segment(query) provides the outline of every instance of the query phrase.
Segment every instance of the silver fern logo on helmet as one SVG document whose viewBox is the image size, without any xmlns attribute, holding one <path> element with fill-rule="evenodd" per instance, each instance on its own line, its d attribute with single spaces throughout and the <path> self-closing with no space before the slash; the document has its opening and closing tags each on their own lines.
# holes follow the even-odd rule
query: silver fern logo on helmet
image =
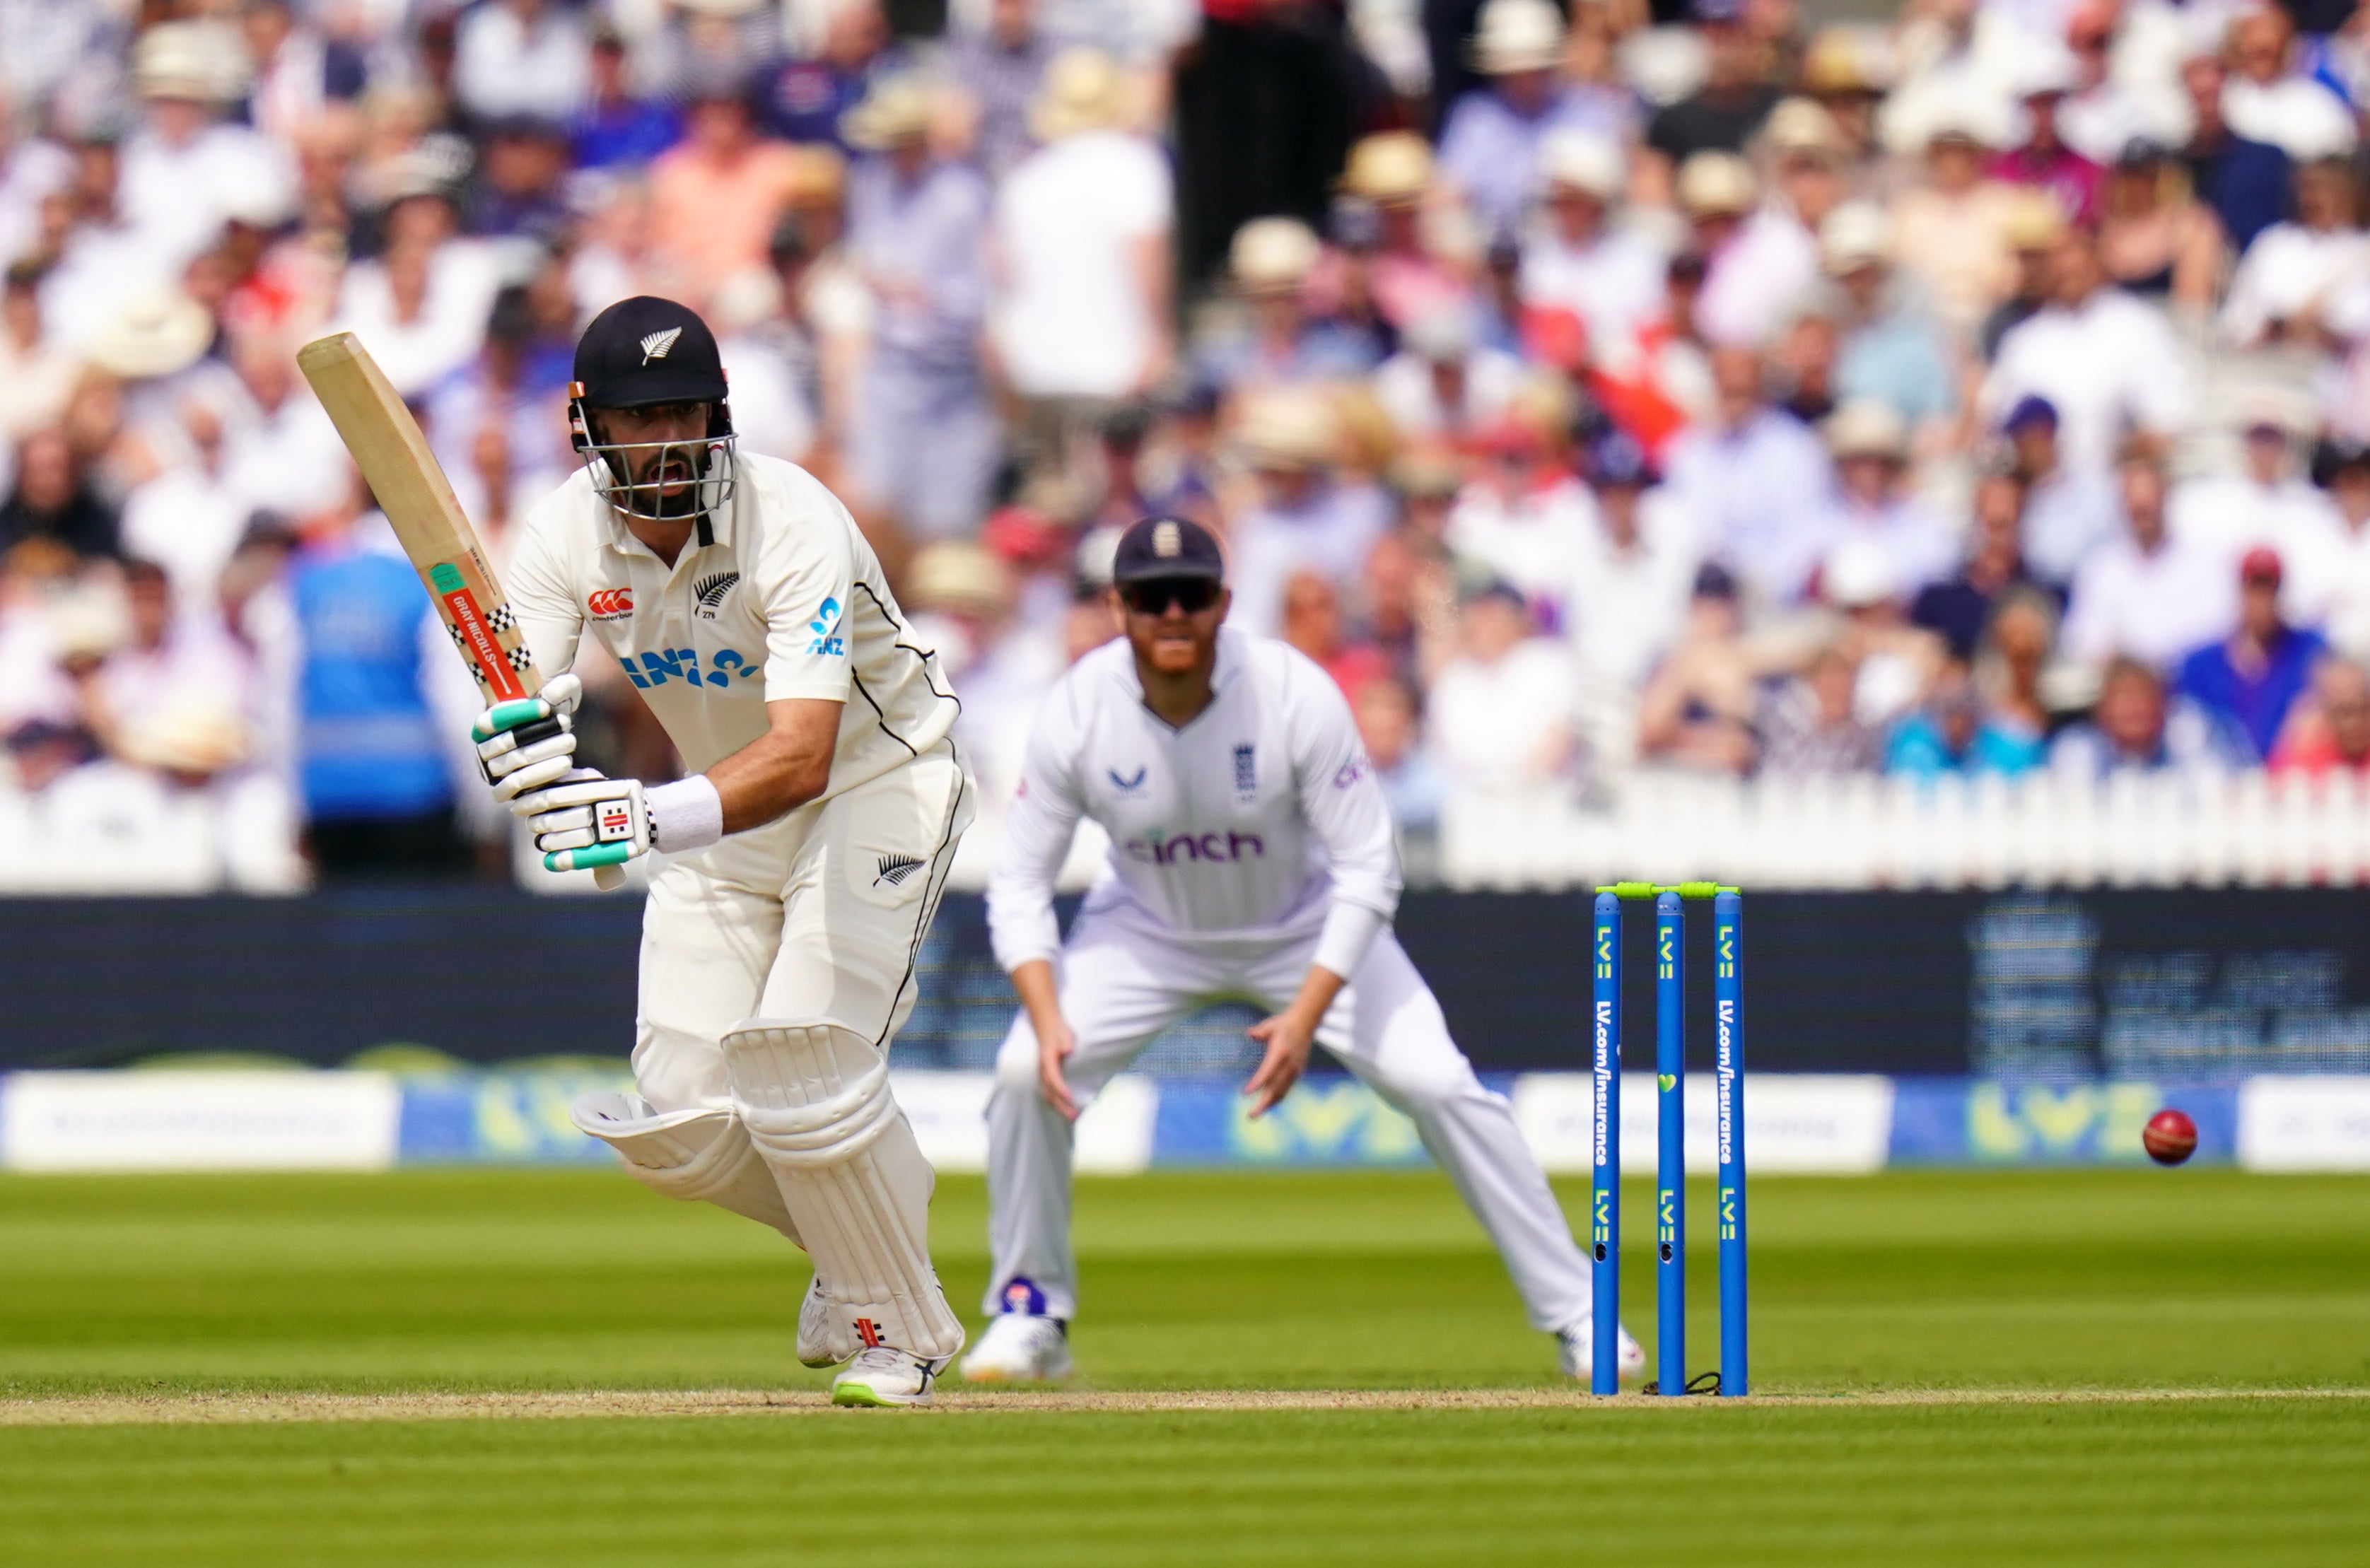
<svg viewBox="0 0 2370 1568">
<path fill-rule="evenodd" d="M 642 364 L 647 367 L 653 360 L 663 360 L 682 335 L 683 327 L 677 326 L 643 336 L 639 342 L 643 353 Z"/>
</svg>

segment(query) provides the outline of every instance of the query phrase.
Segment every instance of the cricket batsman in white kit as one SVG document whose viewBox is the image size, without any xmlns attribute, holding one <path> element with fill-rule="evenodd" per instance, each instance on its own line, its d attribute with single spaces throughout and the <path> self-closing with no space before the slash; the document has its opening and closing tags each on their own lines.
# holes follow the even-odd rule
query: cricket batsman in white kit
<svg viewBox="0 0 2370 1568">
<path fill-rule="evenodd" d="M 1286 646 L 1221 626 L 1230 603 L 1216 539 L 1191 521 L 1152 518 L 1132 526 L 1119 544 L 1113 576 L 1126 635 L 1084 658 L 1053 687 L 1037 719 L 988 896 L 994 949 L 1024 1003 L 1000 1052 L 989 1112 L 992 1273 L 984 1306 L 992 1320 L 962 1368 L 971 1380 L 1042 1380 L 1071 1370 L 1066 1332 L 1078 1298 L 1070 1231 L 1073 1122 L 1080 1107 L 1167 1028 L 1213 1000 L 1245 999 L 1272 1014 L 1248 1031 L 1266 1054 L 1246 1088 L 1257 1116 L 1285 1097 L 1319 1044 L 1410 1119 L 1500 1250 L 1536 1327 L 1558 1336 L 1562 1371 L 1585 1380 L 1592 1353 L 1590 1270 L 1504 1098 L 1482 1086 L 1449 1035 L 1438 1003 L 1389 931 L 1401 886 L 1392 821 L 1341 693 L 1321 668 Z M 1081 817 L 1107 829 L 1111 853 L 1063 943 L 1053 910 L 1054 881 Z M 1642 1371 L 1643 1354 L 1625 1332 L 1619 1338 L 1623 1373 Z"/>
<path fill-rule="evenodd" d="M 613 1145 L 633 1174 L 662 1194 L 711 1202 L 774 1228 L 811 1253 L 815 1277 L 799 1317 L 798 1355 L 811 1366 L 848 1362 L 833 1385 L 835 1403 L 921 1404 L 964 1338 L 927 1253 L 926 1213 L 935 1177 L 889 1090 L 885 1054 L 915 1000 L 915 964 L 974 799 L 967 770 L 948 734 L 958 707 L 934 654 L 913 635 L 848 512 L 814 477 L 790 464 L 735 452 L 716 341 L 696 314 L 673 302 L 642 296 L 610 306 L 589 325 L 576 350 L 570 416 L 585 467 L 531 513 L 509 575 L 509 596 L 540 669 L 569 670 L 586 628 L 625 668 L 693 772 L 653 788 L 575 767 L 570 716 L 581 688 L 562 675 L 534 698 L 489 709 L 475 732 L 486 773 L 558 870 L 656 852 L 642 934 L 634 1095 L 590 1095 L 575 1108 L 577 1126 Z"/>
</svg>

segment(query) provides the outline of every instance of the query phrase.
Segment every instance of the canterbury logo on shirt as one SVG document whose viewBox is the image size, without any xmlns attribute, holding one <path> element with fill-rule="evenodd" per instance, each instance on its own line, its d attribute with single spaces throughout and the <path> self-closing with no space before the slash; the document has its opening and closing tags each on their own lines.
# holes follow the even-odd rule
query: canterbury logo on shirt
<svg viewBox="0 0 2370 1568">
<path fill-rule="evenodd" d="M 1129 857 L 1141 863 L 1167 866 L 1190 861 L 1222 863 L 1264 857 L 1264 843 L 1258 834 L 1215 830 L 1196 834 L 1189 831 L 1165 839 L 1135 838 L 1126 841 L 1123 847 Z"/>
<path fill-rule="evenodd" d="M 612 589 L 594 591 L 588 596 L 586 602 L 589 614 L 594 621 L 614 621 L 630 616 L 635 610 L 630 589 Z"/>
</svg>

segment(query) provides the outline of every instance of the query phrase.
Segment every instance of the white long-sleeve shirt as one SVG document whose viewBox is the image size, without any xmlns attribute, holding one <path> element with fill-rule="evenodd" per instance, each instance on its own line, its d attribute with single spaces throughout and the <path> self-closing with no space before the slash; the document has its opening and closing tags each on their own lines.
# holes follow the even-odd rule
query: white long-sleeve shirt
<svg viewBox="0 0 2370 1568">
<path fill-rule="evenodd" d="M 1319 933 L 1313 961 L 1348 978 L 1395 912 L 1401 884 L 1391 818 L 1341 692 L 1318 666 L 1283 644 L 1221 628 L 1209 707 L 1176 730 L 1147 709 L 1129 643 L 1119 639 L 1084 657 L 1054 686 L 1040 710 L 986 898 L 995 954 L 1006 970 L 1055 956 L 1061 944 L 1053 904 L 1056 876 L 1081 817 L 1099 822 L 1111 840 L 1109 862 L 1087 894 L 1087 910 L 1121 910 L 1179 941 L 1198 945 L 1260 944 Z"/>
</svg>

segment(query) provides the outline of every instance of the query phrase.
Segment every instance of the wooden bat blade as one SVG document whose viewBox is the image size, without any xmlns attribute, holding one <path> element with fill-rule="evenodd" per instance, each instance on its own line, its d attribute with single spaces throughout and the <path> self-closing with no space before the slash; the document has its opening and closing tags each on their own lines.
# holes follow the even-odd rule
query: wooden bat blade
<svg viewBox="0 0 2370 1568">
<path fill-rule="evenodd" d="M 307 343 L 296 359 L 430 592 L 437 610 L 490 703 L 530 695 L 542 685 L 530 651 L 468 520 L 416 420 L 375 361 L 352 333 L 340 333 Z"/>
</svg>

